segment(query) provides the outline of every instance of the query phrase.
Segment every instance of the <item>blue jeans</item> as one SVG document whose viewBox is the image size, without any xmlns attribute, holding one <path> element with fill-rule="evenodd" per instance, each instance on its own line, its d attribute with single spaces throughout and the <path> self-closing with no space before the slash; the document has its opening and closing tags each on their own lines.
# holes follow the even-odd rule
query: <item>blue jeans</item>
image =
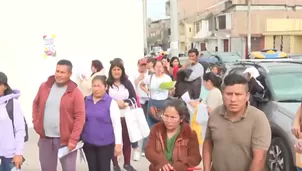
<svg viewBox="0 0 302 171">
<path fill-rule="evenodd" d="M 134 149 L 138 148 L 138 142 L 133 142 L 135 143 L 131 143 L 132 148 Z"/>
<path fill-rule="evenodd" d="M 302 168 L 297 168 L 297 171 L 302 171 Z"/>
<path fill-rule="evenodd" d="M 11 170 L 14 166 L 14 164 L 12 162 L 12 158 L 7 158 L 1 157 L 0 171 L 11 171 Z"/>
<path fill-rule="evenodd" d="M 146 118 L 148 125 L 150 129 L 157 123 L 159 122 L 155 120 L 154 120 L 148 113 L 151 106 L 149 105 L 153 105 L 155 106 L 159 109 L 163 109 L 165 104 L 165 100 L 150 100 L 148 103 L 147 109 L 147 113 Z M 144 137 L 142 148 L 142 152 L 144 152 L 145 144 L 147 143 L 148 137 L 146 137 L 145 139 Z"/>
</svg>

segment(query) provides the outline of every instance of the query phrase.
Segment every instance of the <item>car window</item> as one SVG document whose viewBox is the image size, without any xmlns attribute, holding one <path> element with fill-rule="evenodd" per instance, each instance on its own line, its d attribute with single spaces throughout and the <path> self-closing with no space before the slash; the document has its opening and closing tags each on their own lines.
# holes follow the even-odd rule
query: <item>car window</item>
<svg viewBox="0 0 302 171">
<path fill-rule="evenodd" d="M 234 68 L 230 70 L 229 74 L 234 74 L 243 75 L 243 72 L 247 69 L 243 67 L 239 67 L 241 68 Z"/>
<path fill-rule="evenodd" d="M 241 57 L 237 55 L 222 55 L 220 56 L 219 56 L 222 62 L 225 63 L 232 63 L 237 61 L 241 59 Z"/>
<path fill-rule="evenodd" d="M 300 102 L 302 95 L 302 72 L 299 72 L 295 73 L 280 73 L 272 75 L 269 75 L 270 85 L 271 83 L 271 88 L 275 95 L 277 101 L 288 100 L 299 100 Z"/>
</svg>

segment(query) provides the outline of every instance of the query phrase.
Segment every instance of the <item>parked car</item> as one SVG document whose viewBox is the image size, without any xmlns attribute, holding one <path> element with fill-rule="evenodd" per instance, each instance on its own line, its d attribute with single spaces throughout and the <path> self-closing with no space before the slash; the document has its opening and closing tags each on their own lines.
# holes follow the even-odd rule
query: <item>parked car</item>
<svg viewBox="0 0 302 171">
<path fill-rule="evenodd" d="M 264 112 L 269 120 L 272 132 L 272 138 L 271 145 L 268 151 L 266 163 L 269 171 L 294 171 L 295 169 L 296 154 L 293 147 L 296 142 L 296 138 L 292 135 L 291 130 L 292 125 L 297 109 L 301 103 L 302 91 L 302 60 L 286 60 L 279 59 L 275 60 L 245 60 L 235 63 L 228 68 L 225 75 L 232 73 L 242 74 L 245 70 L 247 68 L 252 66 L 258 69 L 259 73 L 264 79 L 265 94 L 264 94 L 262 99 L 259 100 L 258 108 Z"/>
<path fill-rule="evenodd" d="M 289 54 L 289 58 L 296 59 L 302 59 L 302 54 Z"/>
<path fill-rule="evenodd" d="M 216 57 L 221 63 L 233 63 L 241 59 L 242 59 L 242 58 L 239 53 L 235 52 L 215 52 L 215 53 L 210 56 L 212 56 Z"/>
<path fill-rule="evenodd" d="M 228 66 L 237 61 L 241 60 L 243 58 L 236 52 L 215 52 L 205 51 L 201 51 L 202 55 L 199 56 L 199 63 L 200 63 L 204 66 L 209 66 L 207 67 L 211 68 L 211 66 L 216 65 L 221 69 L 222 73 L 226 73 L 225 72 Z M 180 58 L 180 63 L 183 64 L 188 60 L 188 57 L 184 57 Z"/>
</svg>

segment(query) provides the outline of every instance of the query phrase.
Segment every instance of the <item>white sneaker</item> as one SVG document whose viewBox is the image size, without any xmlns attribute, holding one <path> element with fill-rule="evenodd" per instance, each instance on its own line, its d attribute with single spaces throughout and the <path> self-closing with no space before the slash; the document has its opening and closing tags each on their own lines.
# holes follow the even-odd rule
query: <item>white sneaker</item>
<svg viewBox="0 0 302 171">
<path fill-rule="evenodd" d="M 141 154 L 142 157 L 145 157 L 145 153 L 143 151 Z"/>
<path fill-rule="evenodd" d="M 133 155 L 133 159 L 134 161 L 138 161 L 140 158 L 140 153 L 137 151 L 135 151 Z"/>
</svg>

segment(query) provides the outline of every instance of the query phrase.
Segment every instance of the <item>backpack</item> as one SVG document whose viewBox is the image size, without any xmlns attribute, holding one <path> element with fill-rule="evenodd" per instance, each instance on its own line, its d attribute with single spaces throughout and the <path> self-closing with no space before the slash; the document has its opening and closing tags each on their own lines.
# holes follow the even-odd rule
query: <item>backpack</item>
<svg viewBox="0 0 302 171">
<path fill-rule="evenodd" d="M 8 101 L 6 105 L 6 109 L 9 117 L 12 121 L 13 128 L 15 131 L 14 120 L 14 114 L 13 116 L 14 112 L 14 106 L 13 99 L 12 99 L 8 100 Z M 27 123 L 25 119 L 25 118 L 24 116 L 25 128 L 25 133 L 24 142 L 27 142 L 28 140 L 28 127 Z M 15 132 L 14 133 L 15 135 Z"/>
</svg>

